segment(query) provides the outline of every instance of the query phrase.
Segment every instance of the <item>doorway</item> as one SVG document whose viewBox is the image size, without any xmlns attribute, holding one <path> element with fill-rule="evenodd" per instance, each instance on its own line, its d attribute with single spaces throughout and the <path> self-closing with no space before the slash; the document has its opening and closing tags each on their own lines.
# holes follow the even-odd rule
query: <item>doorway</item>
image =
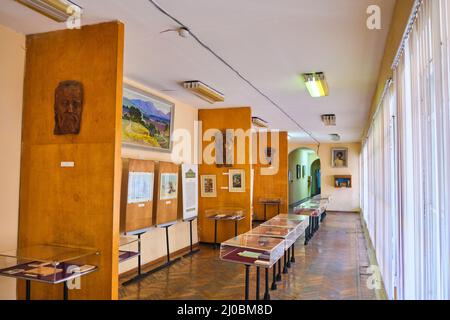
<svg viewBox="0 0 450 320">
<path fill-rule="evenodd" d="M 321 163 L 316 151 L 308 148 L 298 148 L 290 153 L 289 158 L 289 202 L 290 206 L 296 206 L 321 192 Z"/>
</svg>

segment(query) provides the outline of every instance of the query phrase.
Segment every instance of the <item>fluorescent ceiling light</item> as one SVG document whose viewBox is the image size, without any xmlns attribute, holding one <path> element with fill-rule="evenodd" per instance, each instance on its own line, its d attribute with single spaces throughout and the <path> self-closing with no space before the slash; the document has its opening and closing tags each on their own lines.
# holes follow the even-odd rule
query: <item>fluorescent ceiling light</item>
<svg viewBox="0 0 450 320">
<path fill-rule="evenodd" d="M 184 88 L 188 89 L 189 90 L 204 100 L 210 103 L 221 102 L 225 101 L 225 98 L 223 94 L 200 81 L 187 81 L 183 83 Z"/>
<path fill-rule="evenodd" d="M 68 0 L 15 0 L 18 2 L 58 22 L 65 22 L 71 17 L 74 12 L 74 7 L 78 8 L 81 13 L 81 7 L 72 2 Z"/>
<path fill-rule="evenodd" d="M 324 73 L 320 72 L 318 73 L 309 73 L 303 74 L 304 80 L 309 93 L 312 97 L 316 98 L 321 97 L 328 96 L 329 92 L 328 85 L 326 81 Z"/>
<path fill-rule="evenodd" d="M 264 128 L 268 128 L 268 123 L 264 120 L 258 117 L 252 117 L 252 121 L 253 125 L 257 126 L 255 127 Z"/>
</svg>

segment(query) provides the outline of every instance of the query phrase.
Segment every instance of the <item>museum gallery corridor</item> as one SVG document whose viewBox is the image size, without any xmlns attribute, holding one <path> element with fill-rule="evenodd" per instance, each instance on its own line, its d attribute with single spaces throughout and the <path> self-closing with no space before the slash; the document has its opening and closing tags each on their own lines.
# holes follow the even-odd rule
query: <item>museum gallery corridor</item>
<svg viewBox="0 0 450 320">
<path fill-rule="evenodd" d="M 336 299 L 375 299 L 375 291 L 367 289 L 366 282 L 368 277 L 364 275 L 365 268 L 369 265 L 365 239 L 361 229 L 360 215 L 352 213 L 329 213 L 321 228 L 307 247 L 303 246 L 303 241 L 299 241 L 296 247 L 296 262 L 292 266 L 288 275 L 283 275 L 283 281 L 279 283 L 277 291 L 271 291 L 271 300 L 313 300 Z M 124 287 L 120 287 L 120 298 L 124 300 L 132 300 L 136 299 L 147 300 L 169 299 L 198 300 L 209 299 L 242 300 L 244 292 L 244 267 L 236 264 L 224 263 L 219 260 L 219 250 L 214 250 L 208 246 L 202 246 L 200 252 L 191 258 L 184 258 L 177 263 L 140 281 Z M 255 299 L 255 270 L 252 268 L 250 298 Z M 261 276 L 261 299 L 264 291 L 264 280 Z"/>
</svg>

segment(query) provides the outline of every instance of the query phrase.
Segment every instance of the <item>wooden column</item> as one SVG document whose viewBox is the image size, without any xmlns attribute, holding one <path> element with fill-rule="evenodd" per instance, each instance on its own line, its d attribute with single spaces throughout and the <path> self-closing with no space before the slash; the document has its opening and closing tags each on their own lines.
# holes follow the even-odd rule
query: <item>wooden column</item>
<svg viewBox="0 0 450 320">
<path fill-rule="evenodd" d="M 245 164 L 238 164 L 234 165 L 230 168 L 224 167 L 218 167 L 214 164 L 210 165 L 204 163 L 199 166 L 199 175 L 216 175 L 217 185 L 217 198 L 199 198 L 199 236 L 201 242 L 214 243 L 214 221 L 207 219 L 205 215 L 205 210 L 222 206 L 227 207 L 240 207 L 246 209 L 246 219 L 239 223 L 239 233 L 243 233 L 251 230 L 251 201 L 250 197 L 251 177 L 251 166 L 250 162 L 251 156 L 249 147 L 251 140 L 247 138 L 245 142 Z M 202 121 L 202 136 L 208 129 L 216 129 L 220 130 L 233 129 L 241 129 L 245 131 L 251 129 L 251 107 L 244 107 L 242 108 L 234 108 L 207 110 L 199 110 L 199 120 Z M 228 175 L 223 175 L 231 169 L 245 169 L 245 193 L 231 193 L 227 190 L 220 189 L 223 187 L 228 188 Z M 234 222 L 225 223 L 219 224 L 218 242 L 222 242 L 235 236 Z M 237 141 L 235 141 L 235 162 L 237 159 Z M 211 142 L 203 142 L 203 151 Z"/>
<path fill-rule="evenodd" d="M 121 108 L 123 65 L 124 26 L 119 21 L 97 25 L 87 26 L 79 30 L 65 30 L 28 36 L 24 94 L 19 232 L 19 247 L 47 243 L 52 243 L 100 249 L 101 255 L 89 262 L 98 264 L 99 271 L 82 278 L 80 290 L 70 290 L 69 299 L 118 299 L 118 254 L 120 202 L 121 156 Z M 76 80 L 84 85 L 84 103 L 80 133 L 76 135 L 54 135 L 54 108 L 55 90 L 59 83 L 66 80 Z M 33 283 L 31 293 L 32 299 L 62 299 L 62 285 L 55 286 Z M 61 168 L 61 162 L 73 162 L 75 167 Z M 19 283 L 19 297 L 23 297 L 23 283 Z"/>
</svg>

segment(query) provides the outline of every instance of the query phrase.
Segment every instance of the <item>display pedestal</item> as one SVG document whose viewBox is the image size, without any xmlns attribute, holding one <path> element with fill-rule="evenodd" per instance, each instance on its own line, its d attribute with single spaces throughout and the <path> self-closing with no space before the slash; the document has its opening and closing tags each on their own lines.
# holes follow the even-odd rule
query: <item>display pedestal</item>
<svg viewBox="0 0 450 320">
<path fill-rule="evenodd" d="M 192 218 L 187 220 L 185 220 L 185 222 L 188 221 L 190 225 L 190 252 L 184 255 L 183 257 L 188 257 L 193 255 L 199 252 L 201 250 L 199 249 L 193 249 L 193 230 L 192 225 L 193 221 L 197 219 L 197 217 Z"/>
</svg>

